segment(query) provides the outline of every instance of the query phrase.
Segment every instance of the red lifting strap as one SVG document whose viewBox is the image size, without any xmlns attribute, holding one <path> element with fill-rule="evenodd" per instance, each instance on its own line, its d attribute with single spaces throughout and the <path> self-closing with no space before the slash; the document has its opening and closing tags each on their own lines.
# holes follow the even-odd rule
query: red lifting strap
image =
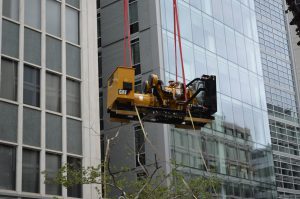
<svg viewBox="0 0 300 199">
<path fill-rule="evenodd" d="M 179 20 L 178 13 L 177 0 L 173 0 L 173 6 L 174 24 L 174 33 L 175 51 L 175 56 L 176 74 L 176 82 L 178 78 L 177 63 L 177 39 L 176 39 L 178 36 L 178 41 L 179 45 L 180 55 L 182 70 L 183 82 L 185 98 L 185 101 L 187 101 L 186 83 L 184 67 L 183 55 L 182 50 L 181 36 Z M 177 33 L 178 31 L 178 35 Z"/>
<path fill-rule="evenodd" d="M 126 48 L 128 48 L 129 54 L 130 67 L 132 67 L 132 59 L 131 42 L 130 32 L 129 23 L 129 4 L 128 0 L 123 0 L 124 5 L 123 3 L 124 17 L 124 41 L 123 58 L 123 63 L 125 67 L 127 65 L 126 52 L 127 52 Z"/>
</svg>

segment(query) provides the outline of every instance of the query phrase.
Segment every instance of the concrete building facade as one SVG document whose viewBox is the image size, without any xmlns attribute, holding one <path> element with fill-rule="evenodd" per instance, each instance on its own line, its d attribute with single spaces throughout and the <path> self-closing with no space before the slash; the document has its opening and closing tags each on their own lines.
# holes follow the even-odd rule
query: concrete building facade
<svg viewBox="0 0 300 199">
<path fill-rule="evenodd" d="M 95 187 L 91 185 L 77 186 L 67 189 L 55 184 L 45 184 L 42 171 L 47 171 L 50 178 L 54 176 L 62 164 L 68 163 L 76 167 L 96 165 L 100 164 L 100 133 L 99 118 L 97 52 L 96 1 L 64 0 L 0 0 L 0 49 L 1 53 L 0 76 L 0 198 L 52 198 L 56 196 L 66 198 L 97 198 Z"/>
<path fill-rule="evenodd" d="M 204 74 L 217 75 L 218 109 L 215 121 L 198 131 L 176 129 L 171 125 L 144 123 L 145 127 L 152 144 L 146 142 L 145 147 L 139 148 L 146 141 L 142 139 L 139 122 L 126 125 L 110 122 L 109 115 L 105 112 L 107 80 L 110 75 L 117 66 L 123 65 L 123 0 L 100 0 L 98 10 L 101 27 L 101 47 L 99 53 L 101 60 L 101 70 L 102 90 L 100 106 L 103 106 L 103 140 L 115 136 L 116 132 L 121 131 L 111 150 L 111 164 L 119 168 L 125 166 L 134 169 L 129 178 L 136 180 L 141 176 L 145 175 L 136 160 L 137 153 L 143 154 L 143 164 L 151 168 L 156 159 L 165 171 L 169 173 L 172 168 L 171 160 L 183 166 L 179 169 L 189 177 L 208 174 L 205 170 L 199 151 L 203 152 L 204 160 L 210 170 L 216 171 L 216 175 L 222 180 L 222 187 L 219 194 L 224 198 L 276 198 L 276 192 L 270 133 L 263 75 L 254 1 L 227 0 L 195 1 L 178 0 L 180 26 L 182 31 L 183 53 L 186 73 L 186 77 L 189 81 Z M 130 0 L 131 47 L 133 52 L 133 64 L 136 70 L 136 89 L 141 91 L 141 83 L 152 73 L 157 73 L 165 83 L 175 78 L 175 67 L 172 0 Z"/>
</svg>

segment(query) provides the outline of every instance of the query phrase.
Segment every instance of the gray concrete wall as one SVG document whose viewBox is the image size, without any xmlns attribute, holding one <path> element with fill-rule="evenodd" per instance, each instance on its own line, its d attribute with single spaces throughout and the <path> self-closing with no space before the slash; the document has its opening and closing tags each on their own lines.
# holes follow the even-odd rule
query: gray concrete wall
<svg viewBox="0 0 300 199">
<path fill-rule="evenodd" d="M 110 123 L 109 116 L 106 112 L 107 84 L 107 80 L 116 67 L 123 65 L 123 0 L 101 0 L 101 6 L 102 50 L 102 56 L 103 86 L 104 90 L 103 94 L 104 104 L 104 131 L 102 132 L 106 138 L 110 138 L 114 136 L 119 128 L 120 132 L 118 137 L 113 143 L 110 150 L 111 162 L 112 167 L 117 170 L 124 166 L 132 168 L 136 168 L 135 150 L 134 126 L 140 124 L 137 122 L 132 122 L 129 124 L 121 126 L 121 123 Z M 140 54 L 142 75 L 136 78 L 143 80 L 148 79 L 149 74 L 153 73 L 160 74 L 162 79 L 164 79 L 164 73 L 161 73 L 162 61 L 162 54 L 160 15 L 160 0 L 138 0 L 139 29 L 139 33 L 134 34 L 133 37 L 138 37 L 140 45 Z M 167 170 L 167 166 L 166 161 L 169 161 L 169 153 L 168 140 L 167 125 L 160 124 L 144 123 L 145 127 L 152 144 L 146 143 L 146 164 L 151 164 L 155 162 L 155 153 L 159 162 L 163 169 Z M 136 178 L 135 171 L 131 177 Z M 138 167 L 136 171 L 141 171 Z M 129 60 L 127 55 L 127 61 Z"/>
</svg>

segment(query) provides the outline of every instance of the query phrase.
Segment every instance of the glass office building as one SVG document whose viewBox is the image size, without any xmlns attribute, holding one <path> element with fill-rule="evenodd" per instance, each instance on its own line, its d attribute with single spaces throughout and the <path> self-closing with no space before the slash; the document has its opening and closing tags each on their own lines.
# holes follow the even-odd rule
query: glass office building
<svg viewBox="0 0 300 199">
<path fill-rule="evenodd" d="M 199 151 L 203 152 L 204 159 L 210 171 L 214 171 L 223 183 L 219 194 L 224 198 L 276 198 L 275 179 L 265 91 L 254 1 L 250 0 L 178 0 L 179 17 L 183 47 L 185 70 L 187 81 L 205 74 L 217 75 L 218 111 L 215 115 L 215 122 L 207 125 L 199 131 L 181 130 L 168 125 L 145 123 L 145 127 L 153 144 L 159 152 L 160 163 L 167 173 L 170 169 L 170 159 L 175 160 L 177 164 L 184 165 L 181 170 L 188 176 L 202 175 L 206 173 Z M 150 73 L 157 73 L 164 82 L 175 79 L 175 67 L 173 21 L 173 9 L 172 0 L 150 1 L 136 0 L 138 1 L 130 1 L 130 22 L 132 37 L 132 44 L 138 45 L 132 45 L 134 62 L 136 70 L 136 84 L 148 78 Z M 123 65 L 123 34 L 122 1 L 101 1 L 99 10 L 101 14 L 101 47 L 102 70 L 104 105 L 107 85 L 106 81 L 116 66 Z M 116 146 L 112 148 L 112 163 L 116 166 L 126 166 L 132 168 L 137 179 L 143 171 L 136 162 L 136 157 L 132 152 L 143 140 L 137 135 L 141 132 L 138 123 L 133 123 L 121 127 L 116 123 L 109 122 L 109 115 L 105 112 L 103 116 L 104 124 L 103 138 L 108 138 L 114 135 L 120 129 L 120 137 Z M 155 153 L 146 142 L 145 153 L 145 165 L 152 165 Z M 178 61 L 180 80 L 181 78 L 181 70 L 180 61 Z"/>
<path fill-rule="evenodd" d="M 0 198 L 52 198 L 56 196 L 82 198 L 91 198 L 95 197 L 96 192 L 88 186 L 77 186 L 66 189 L 61 186 L 53 184 L 45 184 L 42 171 L 47 171 L 50 178 L 54 176 L 62 164 L 68 163 L 76 167 L 94 165 L 100 163 L 100 157 L 99 123 L 93 124 L 93 121 L 99 121 L 98 102 L 96 39 L 96 2 L 73 0 L 0 0 L 0 7 L 0 48 L 1 53 L 0 76 Z"/>
<path fill-rule="evenodd" d="M 201 148 L 205 155 L 205 160 L 210 168 L 225 176 L 228 183 L 224 183 L 224 189 L 226 196 L 251 197 L 259 198 L 257 189 L 272 188 L 273 173 L 270 135 L 268 125 L 266 102 L 257 32 L 256 20 L 253 1 L 217 0 L 210 1 L 178 1 L 180 23 L 182 34 L 184 60 L 187 80 L 191 80 L 204 74 L 217 75 L 218 111 L 215 115 L 216 119 L 211 126 L 202 129 L 200 135 L 192 132 L 180 131 L 170 127 L 171 136 L 170 143 L 172 158 L 189 167 L 191 174 L 197 173 L 196 169 L 204 169 L 198 152 Z M 164 54 L 164 64 L 165 80 L 174 79 L 175 67 L 172 0 L 161 1 L 162 31 Z M 230 177 L 239 179 L 231 182 Z M 272 197 L 270 192 L 268 199 Z M 254 185 L 251 181 L 255 181 Z"/>
<path fill-rule="evenodd" d="M 255 0 L 255 8 L 257 15 L 257 21 L 259 40 L 261 51 L 264 81 L 266 90 L 267 108 L 268 108 L 270 129 L 271 134 L 274 163 L 276 176 L 276 182 L 279 198 L 300 198 L 300 162 L 299 153 L 300 141 L 298 105 L 297 90 L 297 80 L 295 76 L 295 65 L 293 61 L 293 53 L 291 52 L 289 26 L 288 26 L 289 20 L 284 12 L 285 8 L 285 1 L 279 0 Z"/>
</svg>

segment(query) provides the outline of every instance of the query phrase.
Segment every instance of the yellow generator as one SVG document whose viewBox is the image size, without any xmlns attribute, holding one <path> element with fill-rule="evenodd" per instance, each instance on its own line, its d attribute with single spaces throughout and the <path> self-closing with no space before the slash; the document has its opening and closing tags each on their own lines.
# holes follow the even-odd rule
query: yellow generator
<svg viewBox="0 0 300 199">
<path fill-rule="evenodd" d="M 217 110 L 216 85 L 216 77 L 214 76 L 203 75 L 201 78 L 197 78 L 190 82 L 185 87 L 181 82 L 169 81 L 169 83 L 166 87 L 156 74 L 150 75 L 148 80 L 144 82 L 144 89 L 142 94 L 135 91 L 135 68 L 119 66 L 112 74 L 108 81 L 107 110 L 110 115 L 111 120 L 117 122 L 130 122 L 130 120 L 138 120 L 137 114 L 135 107 L 137 108 L 142 121 L 147 122 L 163 123 L 168 124 L 173 124 L 178 128 L 192 128 L 192 121 L 194 124 L 195 128 L 200 128 L 214 119 L 213 115 Z"/>
</svg>

